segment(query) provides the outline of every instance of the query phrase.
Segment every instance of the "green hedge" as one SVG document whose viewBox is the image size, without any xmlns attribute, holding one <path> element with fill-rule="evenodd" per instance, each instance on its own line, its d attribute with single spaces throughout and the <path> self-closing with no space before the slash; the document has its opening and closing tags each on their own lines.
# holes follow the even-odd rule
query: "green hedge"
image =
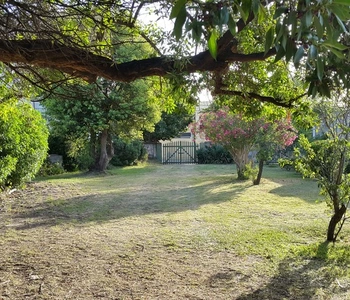
<svg viewBox="0 0 350 300">
<path fill-rule="evenodd" d="M 199 165 L 200 164 L 226 164 L 233 163 L 233 160 L 231 154 L 220 145 L 204 145 L 206 146 L 200 148 L 197 152 L 197 157 Z"/>
<path fill-rule="evenodd" d="M 143 142 L 139 140 L 135 140 L 130 142 L 123 141 L 122 139 L 117 138 L 113 140 L 114 150 L 115 154 L 110 163 L 115 166 L 125 166 L 136 165 L 141 162 L 147 161 L 148 157 L 147 151 L 143 145 Z"/>
</svg>

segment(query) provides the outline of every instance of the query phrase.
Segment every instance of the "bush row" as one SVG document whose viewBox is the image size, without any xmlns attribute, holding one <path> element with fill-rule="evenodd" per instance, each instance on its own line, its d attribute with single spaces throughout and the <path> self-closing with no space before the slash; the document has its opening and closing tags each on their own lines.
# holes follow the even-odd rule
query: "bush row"
<svg viewBox="0 0 350 300">
<path fill-rule="evenodd" d="M 198 164 L 228 164 L 233 163 L 233 160 L 231 154 L 220 145 L 213 145 L 209 144 L 202 147 L 197 151 Z"/>
</svg>

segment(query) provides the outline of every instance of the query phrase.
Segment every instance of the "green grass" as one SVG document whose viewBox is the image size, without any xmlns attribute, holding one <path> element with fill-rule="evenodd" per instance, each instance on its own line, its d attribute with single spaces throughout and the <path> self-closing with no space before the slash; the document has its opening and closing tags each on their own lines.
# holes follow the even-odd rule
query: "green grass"
<svg viewBox="0 0 350 300">
<path fill-rule="evenodd" d="M 330 215 L 318 194 L 317 182 L 303 179 L 296 172 L 289 172 L 276 167 L 265 167 L 262 183 L 258 186 L 236 180 L 236 173 L 233 165 L 164 165 L 146 164 L 141 166 L 111 169 L 106 175 L 88 175 L 80 174 L 51 177 L 34 185 L 32 195 L 24 192 L 3 214 L 7 226 L 1 229 L 4 234 L 0 240 L 0 245 L 12 259 L 17 250 L 23 261 L 35 259 L 40 269 L 50 272 L 45 266 L 48 260 L 58 260 L 58 265 L 76 261 L 80 269 L 69 268 L 74 278 L 81 276 L 79 270 L 85 270 L 84 281 L 90 290 L 105 287 L 106 298 L 137 299 L 188 299 L 192 297 L 207 299 L 293 299 L 350 299 L 350 225 L 346 224 L 341 235 L 341 240 L 334 245 L 324 243 Z M 112 268 L 119 279 L 100 276 L 103 269 L 113 261 L 118 261 L 118 267 Z M 72 280 L 70 287 L 73 294 L 90 299 L 94 298 L 87 292 L 83 293 Z M 47 284 L 57 287 L 56 298 L 64 297 L 63 286 L 52 278 Z M 60 240 L 59 250 L 36 252 L 40 249 L 52 249 L 50 242 Z M 124 278 L 135 286 L 132 298 L 127 291 L 126 283 L 119 278 Z M 125 292 L 112 291 L 113 281 Z M 11 274 L 18 282 L 22 281 L 12 272 L 2 274 L 0 269 L 0 277 Z M 176 287 L 185 291 L 181 294 L 170 292 Z M 23 287 L 31 284 L 22 282 Z"/>
</svg>

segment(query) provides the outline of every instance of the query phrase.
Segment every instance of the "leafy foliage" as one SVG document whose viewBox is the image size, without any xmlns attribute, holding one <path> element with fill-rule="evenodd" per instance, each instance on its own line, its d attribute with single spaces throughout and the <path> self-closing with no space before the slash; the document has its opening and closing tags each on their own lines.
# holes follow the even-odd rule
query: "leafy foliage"
<svg viewBox="0 0 350 300">
<path fill-rule="evenodd" d="M 45 81 L 48 85 L 69 78 L 61 76 L 79 77 L 92 82 L 101 77 L 115 81 L 131 82 L 137 79 L 153 76 L 185 76 L 199 72 L 203 73 L 208 72 L 221 75 L 231 69 L 237 70 L 243 62 L 259 62 L 271 58 L 275 62 L 282 61 L 300 70 L 301 82 L 308 82 L 308 94 L 314 96 L 318 94 L 329 96 L 334 86 L 347 86 L 349 82 L 349 32 L 350 7 L 348 1 L 338 0 L 279 1 L 240 0 L 193 2 L 178 0 L 174 2 L 163 0 L 157 2 L 157 8 L 152 11 L 152 19 L 170 18 L 174 20 L 173 36 L 165 29 L 155 28 L 154 23 L 146 26 L 142 23 L 145 10 L 150 9 L 154 2 L 134 1 L 127 0 L 120 3 L 109 1 L 46 1 L 39 3 L 33 0 L 6 1 L 0 4 L 1 13 L 0 20 L 0 48 L 3 54 L 0 59 L 3 63 L 2 68 L 11 70 L 12 74 L 18 74 L 30 81 L 32 85 L 41 85 Z M 114 51 L 115 47 L 122 44 L 136 47 L 137 44 L 148 44 L 154 51 L 141 51 L 143 55 L 134 56 L 133 51 L 125 51 L 119 55 Z M 256 99 L 260 101 L 269 101 L 282 106 L 295 104 L 262 97 L 257 94 Z M 242 35 L 246 36 L 246 41 L 242 41 Z"/>
<path fill-rule="evenodd" d="M 65 169 L 63 167 L 60 163 L 51 163 L 47 158 L 36 175 L 42 176 L 44 177 L 53 175 L 57 175 L 65 173 Z"/>
<path fill-rule="evenodd" d="M 111 160 L 111 164 L 117 166 L 127 166 L 136 165 L 143 162 L 147 161 L 148 157 L 147 151 L 143 145 L 143 142 L 139 140 L 135 140 L 128 142 L 117 138 L 112 141 L 114 142 L 115 154 Z"/>
<path fill-rule="evenodd" d="M 47 155 L 48 143 L 47 144 L 48 135 L 48 131 L 44 120 L 41 116 L 39 112 L 35 111 L 28 103 L 23 103 L 12 100 L 0 103 L 0 187 L 3 188 L 10 186 L 20 186 L 35 176 Z"/>
<path fill-rule="evenodd" d="M 248 119 L 240 114 L 234 114 L 226 107 L 215 111 L 211 111 L 201 114 L 199 121 L 193 124 L 192 128 L 194 135 L 197 134 L 214 143 L 222 145 L 231 155 L 237 166 L 238 174 L 239 179 L 246 179 L 245 171 L 246 167 L 249 163 L 248 154 L 255 144 L 258 148 L 258 157 L 261 161 L 267 159 L 271 152 L 279 147 L 284 147 L 292 144 L 296 136 L 290 123 L 290 121 L 284 122 L 283 121 L 269 122 L 263 117 L 252 119 Z"/>
<path fill-rule="evenodd" d="M 70 156 L 73 157 L 79 152 L 84 149 L 89 145 L 89 152 L 93 159 L 90 168 L 96 163 L 96 168 L 103 170 L 108 166 L 104 163 L 98 164 L 103 152 L 109 147 L 112 149 L 108 155 L 111 159 L 113 155 L 111 140 L 112 136 L 117 136 L 129 138 L 140 137 L 143 130 L 147 129 L 152 132 L 154 124 L 159 118 L 159 108 L 156 102 L 151 100 L 149 85 L 142 81 L 134 82 L 130 84 L 118 83 L 113 83 L 102 80 L 96 83 L 88 85 L 84 84 L 77 84 L 61 88 L 60 92 L 61 96 L 45 100 L 44 105 L 46 108 L 52 134 L 59 136 L 65 136 L 70 145 Z M 102 150 L 102 136 L 104 139 L 104 147 Z M 106 133 L 105 137 L 102 133 Z"/>
<path fill-rule="evenodd" d="M 178 103 L 177 107 L 170 112 L 163 112 L 161 116 L 161 120 L 155 125 L 153 132 L 145 131 L 143 133 L 143 137 L 144 141 L 149 142 L 157 142 L 160 140 L 169 140 L 176 137 L 187 128 L 187 126 L 193 121 L 193 116 L 191 108 L 183 106 Z"/>
<path fill-rule="evenodd" d="M 349 129 L 350 113 L 348 100 L 346 90 L 338 99 L 320 101 L 316 107 L 322 122 L 322 126 L 326 128 L 326 136 L 329 138 L 322 140 L 316 140 L 310 143 L 308 139 L 302 134 L 299 140 L 300 148 L 294 148 L 295 159 L 293 162 L 295 169 L 303 174 L 303 176 L 317 179 L 321 190 L 321 194 L 325 196 L 327 204 L 333 213 L 328 227 L 327 236 L 328 241 L 336 241 L 338 235 L 346 219 L 346 211 L 350 201 L 350 175 L 346 171 L 347 166 L 350 156 Z M 335 230 L 338 225 L 338 231 Z"/>
<path fill-rule="evenodd" d="M 310 143 L 303 135 L 299 140 L 301 149 L 295 149 L 296 160 L 294 162 L 296 170 L 300 172 L 306 177 L 314 178 L 318 180 L 321 191 L 320 193 L 326 197 L 326 201 L 328 205 L 333 211 L 333 215 L 330 221 L 327 236 L 327 241 L 335 241 L 339 232 L 335 232 L 336 226 L 341 220 L 340 230 L 345 220 L 345 216 L 346 208 L 349 203 L 350 191 L 350 174 L 345 174 L 345 162 L 349 157 L 349 142 L 343 139 L 335 139 L 321 140 Z"/>
<path fill-rule="evenodd" d="M 211 145 L 206 145 L 197 150 L 197 155 L 198 163 L 201 164 L 226 164 L 233 163 L 233 160 L 231 155 L 223 146 L 214 144 L 209 144 Z"/>
<path fill-rule="evenodd" d="M 240 1 L 226 1 L 199 3 L 189 6 L 184 1 L 178 0 L 172 9 L 171 17 L 181 19 L 181 22 L 175 22 L 174 30 L 177 38 L 181 37 L 181 33 L 184 29 L 185 33 L 191 34 L 194 40 L 198 42 L 204 37 L 207 41 L 209 52 L 217 60 L 220 36 L 227 26 L 233 37 L 243 31 L 247 30 L 247 24 L 255 22 L 259 28 L 266 27 L 265 31 L 258 34 L 256 38 L 251 39 L 255 41 L 260 39 L 265 57 L 272 51 L 276 54 L 274 61 L 277 62 L 283 58 L 288 62 L 292 62 L 296 68 L 303 65 L 306 71 L 309 88 L 308 94 L 315 96 L 317 92 L 323 95 L 330 96 L 331 82 L 338 84 L 346 84 L 346 73 L 348 69 L 348 60 L 347 21 L 350 17 L 350 7 L 348 1 L 278 1 L 265 5 L 260 1 L 256 0 Z M 253 51 L 257 51 L 256 45 Z"/>
</svg>

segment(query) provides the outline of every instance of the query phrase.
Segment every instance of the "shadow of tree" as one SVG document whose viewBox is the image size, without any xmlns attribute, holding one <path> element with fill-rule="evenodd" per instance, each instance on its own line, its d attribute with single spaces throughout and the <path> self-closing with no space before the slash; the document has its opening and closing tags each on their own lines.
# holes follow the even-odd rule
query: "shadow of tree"
<svg viewBox="0 0 350 300">
<path fill-rule="evenodd" d="M 271 180 L 281 184 L 281 186 L 270 191 L 271 194 L 275 194 L 281 197 L 297 197 L 305 201 L 310 203 L 314 203 L 318 200 L 323 199 L 319 194 L 319 190 L 317 186 L 317 182 L 309 179 L 295 178 L 291 179 L 287 179 L 283 180 L 284 179 L 276 180 L 278 179 Z"/>
<path fill-rule="evenodd" d="M 330 265 L 335 262 L 327 259 L 329 246 L 326 241 L 318 246 L 315 256 L 307 258 L 301 253 L 293 258 L 286 258 L 279 264 L 277 274 L 271 278 L 268 284 L 253 291 L 253 292 L 239 296 L 236 300 L 250 300 L 254 299 L 259 300 L 264 299 L 269 300 L 292 299 L 298 300 L 323 299 L 323 295 L 327 290 L 327 295 L 331 294 L 336 291 L 337 295 L 343 293 L 347 293 L 347 286 L 342 286 L 334 283 L 337 279 L 335 273 L 329 273 Z M 334 263 L 342 267 L 346 268 L 348 261 L 343 263 Z"/>
<path fill-rule="evenodd" d="M 211 180 L 203 183 L 197 186 L 176 186 L 172 188 L 163 188 L 156 191 L 149 186 L 138 186 L 135 190 L 123 189 L 123 188 L 109 192 L 95 193 L 63 199 L 50 199 L 49 194 L 46 201 L 33 204 L 17 213 L 12 218 L 15 224 L 14 229 L 26 229 L 43 226 L 53 226 L 64 223 L 72 223 L 81 224 L 91 222 L 104 222 L 134 216 L 139 216 L 151 214 L 174 213 L 189 210 L 195 210 L 204 205 L 212 203 L 219 203 L 229 201 L 235 198 L 245 189 L 245 185 L 239 182 L 233 185 L 232 180 L 225 177 L 219 177 L 215 180 Z M 225 185 L 230 186 L 225 189 Z"/>
</svg>

